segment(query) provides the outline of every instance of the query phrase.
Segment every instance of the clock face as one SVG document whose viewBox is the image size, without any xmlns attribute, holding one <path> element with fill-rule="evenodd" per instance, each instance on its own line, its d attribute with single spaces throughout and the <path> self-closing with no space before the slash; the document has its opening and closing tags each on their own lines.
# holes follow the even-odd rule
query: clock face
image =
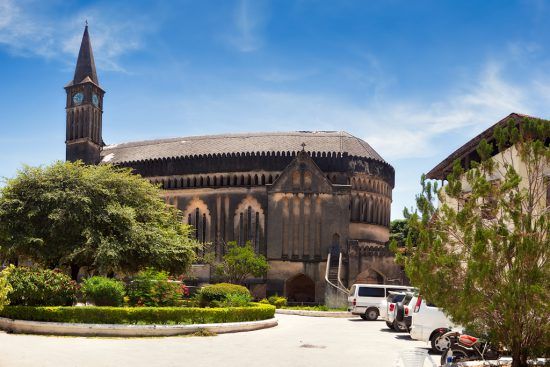
<svg viewBox="0 0 550 367">
<path fill-rule="evenodd" d="M 84 98 L 84 97 L 83 93 L 79 92 L 74 95 L 73 96 L 73 100 L 74 104 L 79 105 L 81 104 Z"/>
<path fill-rule="evenodd" d="M 97 95 L 94 93 L 92 96 L 92 102 L 94 105 L 94 106 L 98 107 L 99 103 L 99 99 Z"/>
</svg>

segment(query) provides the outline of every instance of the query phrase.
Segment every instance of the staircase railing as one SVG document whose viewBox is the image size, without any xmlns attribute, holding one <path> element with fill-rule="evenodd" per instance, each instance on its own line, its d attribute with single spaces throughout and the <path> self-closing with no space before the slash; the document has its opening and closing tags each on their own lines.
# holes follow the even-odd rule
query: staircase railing
<svg viewBox="0 0 550 367">
<path fill-rule="evenodd" d="M 337 282 L 340 284 L 334 284 L 329 278 L 330 263 L 331 257 L 331 253 L 329 252 L 327 259 L 327 263 L 325 275 L 325 279 L 327 283 L 341 292 L 345 293 L 347 295 L 350 293 L 342 283 L 340 279 L 341 266 L 342 262 L 342 255 L 340 252 L 339 257 L 339 262 L 338 269 Z"/>
<path fill-rule="evenodd" d="M 340 253 L 339 256 L 339 261 L 338 268 L 337 279 L 339 286 L 346 290 L 346 292 L 345 293 L 349 295 L 349 292 L 341 280 L 342 259 L 343 258 L 342 253 Z"/>
</svg>

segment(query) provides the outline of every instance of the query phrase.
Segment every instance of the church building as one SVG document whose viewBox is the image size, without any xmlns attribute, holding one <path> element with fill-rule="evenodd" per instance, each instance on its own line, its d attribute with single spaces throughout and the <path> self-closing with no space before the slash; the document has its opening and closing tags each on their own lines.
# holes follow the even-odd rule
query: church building
<svg viewBox="0 0 550 367">
<path fill-rule="evenodd" d="M 248 285 L 255 296 L 284 295 L 294 302 L 332 302 L 333 298 L 342 299 L 347 289 L 355 282 L 402 284 L 406 279 L 387 247 L 389 236 L 390 211 L 395 175 L 394 169 L 366 142 L 344 131 L 302 131 L 209 135 L 111 144 L 104 144 L 102 137 L 102 117 L 105 92 L 100 84 L 94 62 L 89 32 L 85 27 L 74 76 L 66 88 L 66 160 L 72 161 L 80 160 L 88 164 L 110 164 L 127 167 L 162 188 L 165 201 L 182 211 L 186 222 L 195 228 L 194 234 L 199 241 L 209 244 L 219 260 L 223 256 L 226 242 L 233 241 L 243 244 L 250 241 L 257 252 L 266 256 L 271 268 L 264 279 L 248 279 Z M 203 284 L 211 280 L 211 268 L 204 264 L 194 264 L 192 273 Z"/>
</svg>

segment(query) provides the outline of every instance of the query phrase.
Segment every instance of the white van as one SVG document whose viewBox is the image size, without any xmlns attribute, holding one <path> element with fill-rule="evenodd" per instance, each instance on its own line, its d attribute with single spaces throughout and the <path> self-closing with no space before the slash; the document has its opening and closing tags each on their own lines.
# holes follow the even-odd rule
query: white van
<svg viewBox="0 0 550 367">
<path fill-rule="evenodd" d="M 396 285 L 364 284 L 355 284 L 351 287 L 348 299 L 348 311 L 355 315 L 358 315 L 365 320 L 376 320 L 383 310 L 385 300 L 390 291 L 412 291 L 414 288 L 410 286 Z"/>
</svg>

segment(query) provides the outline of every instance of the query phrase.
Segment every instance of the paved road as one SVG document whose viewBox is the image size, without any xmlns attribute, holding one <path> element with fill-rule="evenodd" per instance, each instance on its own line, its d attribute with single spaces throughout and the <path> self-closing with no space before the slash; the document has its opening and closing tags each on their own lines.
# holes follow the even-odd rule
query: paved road
<svg viewBox="0 0 550 367">
<path fill-rule="evenodd" d="M 161 367 L 176 366 L 245 366 L 278 367 L 282 366 L 379 367 L 393 367 L 400 353 L 405 350 L 426 349 L 425 343 L 410 340 L 408 334 L 390 332 L 382 321 L 370 322 L 354 319 L 319 318 L 284 315 L 277 315 L 280 325 L 274 328 L 244 333 L 226 334 L 210 337 L 183 337 L 127 339 L 101 338 L 54 337 L 27 335 L 13 335 L 0 332 L 0 367 L 39 367 L 43 366 L 68 367 L 105 366 L 122 367 L 157 366 Z M 434 366 L 427 360 L 424 366 Z"/>
</svg>

